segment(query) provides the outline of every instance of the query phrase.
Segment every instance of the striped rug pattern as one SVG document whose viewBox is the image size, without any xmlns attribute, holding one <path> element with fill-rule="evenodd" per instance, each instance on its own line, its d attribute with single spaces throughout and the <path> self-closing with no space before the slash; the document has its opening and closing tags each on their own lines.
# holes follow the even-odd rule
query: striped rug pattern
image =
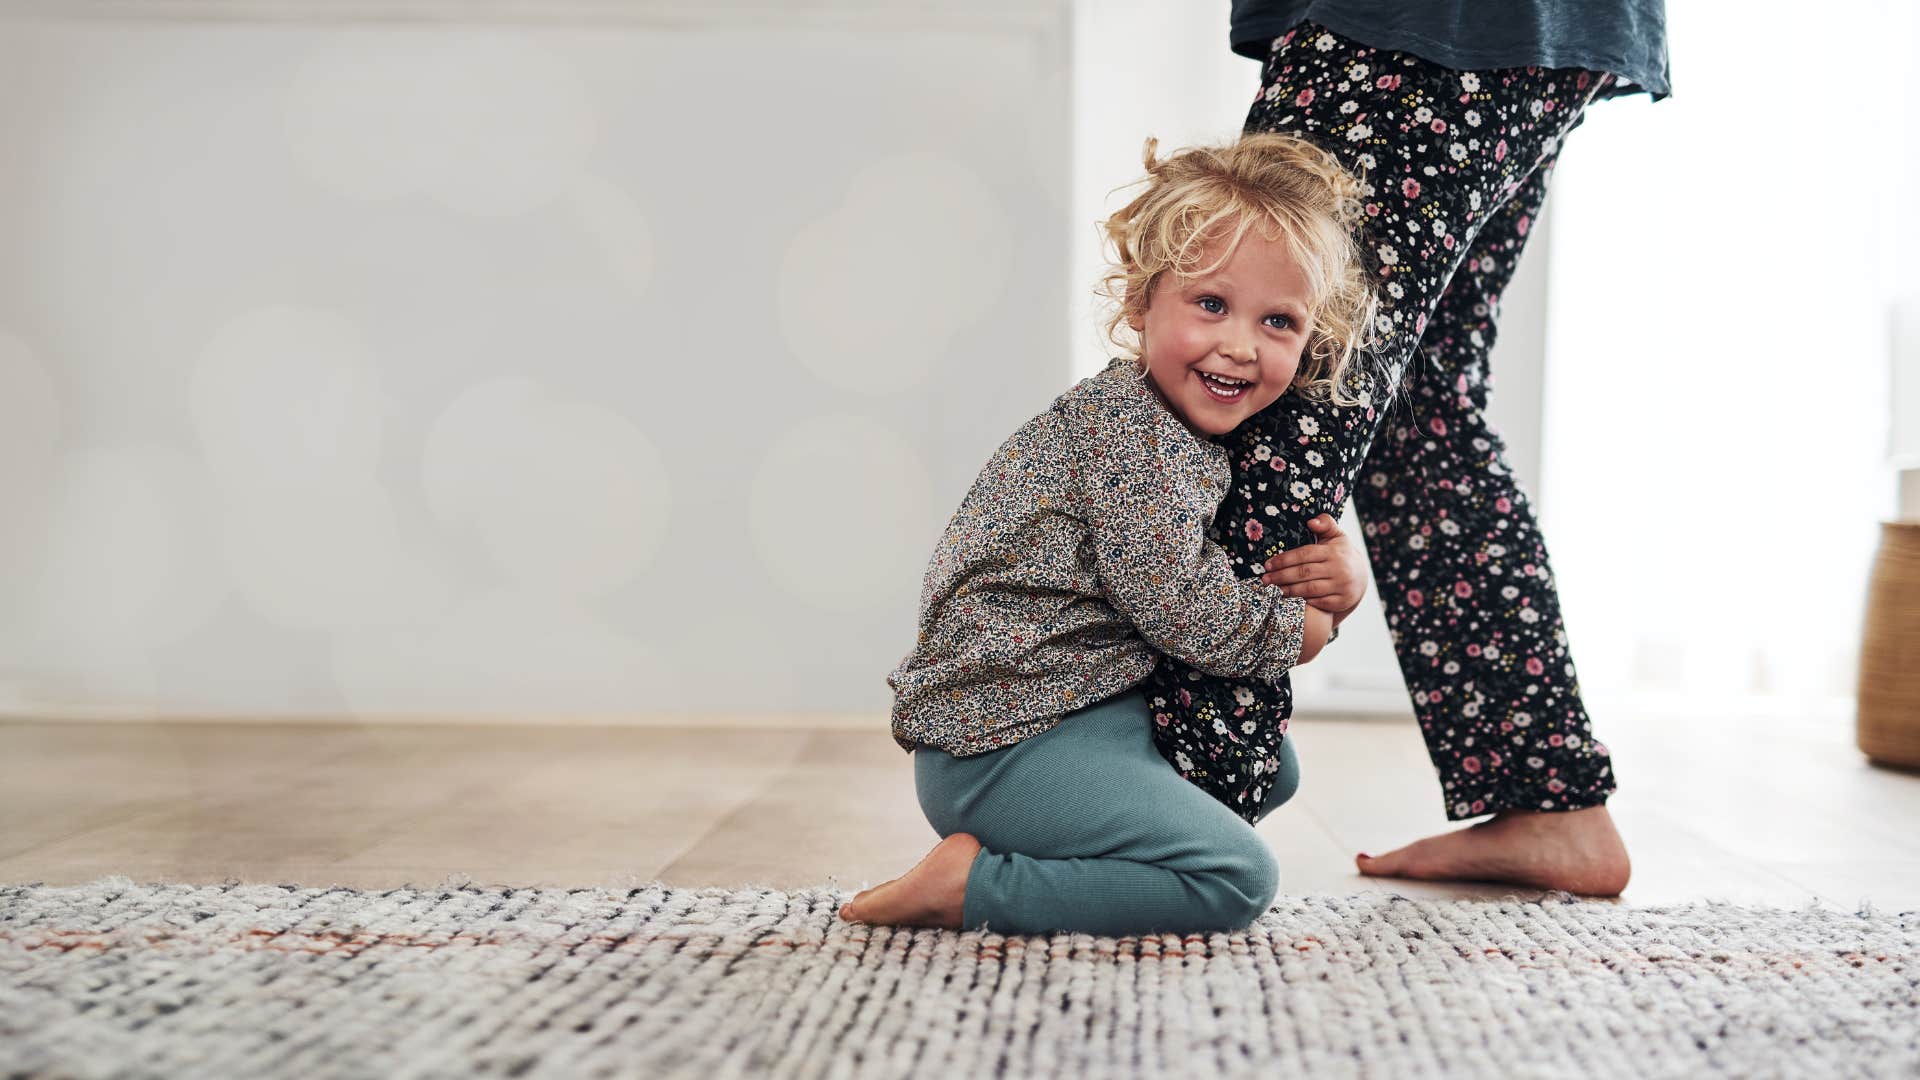
<svg viewBox="0 0 1920 1080">
<path fill-rule="evenodd" d="M 847 925 L 834 915 L 845 889 L 488 889 L 461 882 L 386 891 L 263 885 L 143 885 L 114 876 L 80 886 L 0 885 L 0 1076 L 501 1077 L 1253 1077 L 1447 1077 L 1920 1076 L 1920 913 L 1754 908 L 1712 902 L 1652 909 L 1574 900 L 1424 901 L 1385 894 L 1285 897 L 1248 932 L 1202 935 L 1020 937 Z"/>
</svg>

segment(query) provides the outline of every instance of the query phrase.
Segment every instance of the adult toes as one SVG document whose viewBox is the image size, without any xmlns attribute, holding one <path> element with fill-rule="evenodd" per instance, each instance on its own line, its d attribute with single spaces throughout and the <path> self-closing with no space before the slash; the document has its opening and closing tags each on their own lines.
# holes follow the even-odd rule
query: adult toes
<svg viewBox="0 0 1920 1080">
<path fill-rule="evenodd" d="M 1402 876 L 1405 868 L 1405 851 L 1401 849 L 1379 856 L 1364 854 L 1356 854 L 1356 865 L 1362 874 L 1373 876 Z"/>
</svg>

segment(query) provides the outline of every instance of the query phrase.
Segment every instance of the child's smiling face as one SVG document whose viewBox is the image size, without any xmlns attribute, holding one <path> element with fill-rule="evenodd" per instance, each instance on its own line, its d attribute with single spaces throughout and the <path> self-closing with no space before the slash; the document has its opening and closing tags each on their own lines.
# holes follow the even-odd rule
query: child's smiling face
<svg viewBox="0 0 1920 1080">
<path fill-rule="evenodd" d="M 1310 282 L 1281 239 L 1268 239 L 1257 229 L 1248 229 L 1230 259 L 1206 274 L 1186 279 L 1170 271 L 1162 274 L 1153 286 L 1145 314 L 1132 316 L 1128 323 L 1139 333 L 1149 378 L 1162 400 L 1190 429 L 1203 436 L 1225 434 L 1275 401 L 1293 381 L 1311 330 Z M 1212 266 L 1225 250 L 1225 238 L 1214 237 L 1203 246 L 1198 266 Z"/>
</svg>

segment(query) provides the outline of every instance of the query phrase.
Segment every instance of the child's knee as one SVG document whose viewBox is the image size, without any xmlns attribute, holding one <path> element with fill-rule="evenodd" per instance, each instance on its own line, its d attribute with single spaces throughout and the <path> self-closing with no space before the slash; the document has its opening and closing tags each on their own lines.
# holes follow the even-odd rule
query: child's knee
<svg viewBox="0 0 1920 1080">
<path fill-rule="evenodd" d="M 1219 874 L 1215 921 L 1219 928 L 1234 930 L 1244 929 L 1269 910 L 1278 892 L 1280 871 L 1277 861 L 1265 841 L 1250 829 L 1245 829 Z"/>
</svg>

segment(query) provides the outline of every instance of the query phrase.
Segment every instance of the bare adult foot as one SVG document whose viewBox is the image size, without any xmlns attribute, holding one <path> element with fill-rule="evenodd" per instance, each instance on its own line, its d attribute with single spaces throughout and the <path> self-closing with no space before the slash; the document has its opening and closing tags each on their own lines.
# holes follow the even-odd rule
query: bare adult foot
<svg viewBox="0 0 1920 1080">
<path fill-rule="evenodd" d="M 1453 832 L 1427 837 L 1377 857 L 1358 855 L 1355 863 L 1363 875 L 1437 880 L 1492 881 L 1593 896 L 1616 897 L 1627 885 L 1631 871 L 1627 851 L 1604 805 L 1569 811 L 1504 811 L 1490 819 Z"/>
<path fill-rule="evenodd" d="M 839 910 L 843 920 L 879 925 L 916 925 L 961 930 L 966 885 L 972 862 L 983 845 L 968 833 L 953 833 L 942 840 L 919 863 L 902 876 L 860 892 Z"/>
</svg>

